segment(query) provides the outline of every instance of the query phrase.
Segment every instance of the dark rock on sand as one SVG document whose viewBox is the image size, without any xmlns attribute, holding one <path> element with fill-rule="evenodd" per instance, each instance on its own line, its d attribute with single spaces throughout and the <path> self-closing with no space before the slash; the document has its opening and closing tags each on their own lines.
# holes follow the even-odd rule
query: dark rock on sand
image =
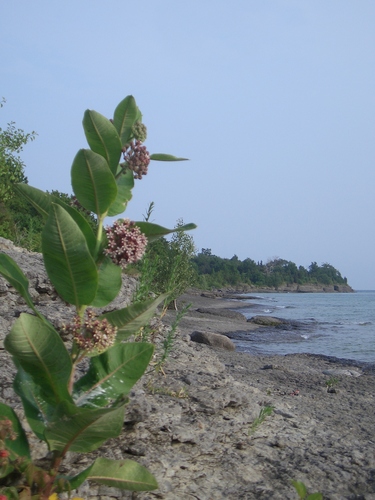
<svg viewBox="0 0 375 500">
<path fill-rule="evenodd" d="M 194 342 L 205 344 L 215 348 L 224 349 L 231 351 L 235 351 L 235 346 L 231 340 L 227 337 L 223 335 L 209 332 L 204 332 L 194 331 L 190 336 L 191 340 Z"/>
<path fill-rule="evenodd" d="M 248 322 L 263 326 L 276 326 L 285 325 L 289 323 L 287 320 L 280 318 L 269 316 L 255 316 L 247 320 Z"/>
</svg>

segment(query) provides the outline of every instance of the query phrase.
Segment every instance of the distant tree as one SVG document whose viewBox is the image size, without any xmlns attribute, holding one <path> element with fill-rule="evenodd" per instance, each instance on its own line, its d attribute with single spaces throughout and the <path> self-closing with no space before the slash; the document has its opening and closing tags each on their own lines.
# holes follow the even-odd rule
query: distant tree
<svg viewBox="0 0 375 500">
<path fill-rule="evenodd" d="M 206 255 L 208 256 L 212 255 L 211 250 L 212 249 L 208 249 L 202 248 L 201 253 L 202 255 Z"/>
<path fill-rule="evenodd" d="M 26 133 L 21 129 L 17 129 L 14 122 L 10 122 L 5 129 L 0 127 L 0 199 L 2 203 L 7 203 L 14 194 L 13 187 L 15 183 L 28 181 L 25 175 L 25 165 L 19 155 L 22 151 L 24 146 L 29 142 L 33 141 L 36 137 L 36 132 Z M 2 108 L 6 102 L 4 97 L 0 103 L 0 108 Z"/>
</svg>

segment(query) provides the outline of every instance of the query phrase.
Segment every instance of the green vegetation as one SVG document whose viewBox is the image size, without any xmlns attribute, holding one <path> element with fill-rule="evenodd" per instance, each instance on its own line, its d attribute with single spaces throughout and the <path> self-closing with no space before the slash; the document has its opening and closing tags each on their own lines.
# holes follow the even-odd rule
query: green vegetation
<svg viewBox="0 0 375 500">
<path fill-rule="evenodd" d="M 59 332 L 39 311 L 30 294 L 28 279 L 14 260 L 4 253 L 0 253 L 0 274 L 18 291 L 34 314 L 23 313 L 17 318 L 4 341 L 4 347 L 15 362 L 17 373 L 14 380 L 14 389 L 22 401 L 25 417 L 37 438 L 46 442 L 50 453 L 45 457 L 46 465 L 43 469 L 33 463 L 28 440 L 17 414 L 6 404 L 0 402 L 0 497 L 28 500 L 47 500 L 77 488 L 87 479 L 109 486 L 136 491 L 157 489 L 157 481 L 149 471 L 135 461 L 98 458 L 88 467 L 75 476 L 65 474 L 64 460 L 68 452 L 85 453 L 96 450 L 108 439 L 118 437 L 123 427 L 125 408 L 130 390 L 145 372 L 154 354 L 154 344 L 134 340 L 154 316 L 157 308 L 168 298 L 168 294 L 135 302 L 124 308 L 100 314 L 97 308 L 105 307 L 117 297 L 122 285 L 121 272 L 127 266 L 140 260 L 145 252 L 147 243 L 171 233 L 195 229 L 195 224 L 182 225 L 169 229 L 146 221 L 132 222 L 128 219 L 119 219 L 110 227 L 104 227 L 105 217 L 122 214 L 131 198 L 135 180 L 146 174 L 150 160 L 175 161 L 183 159 L 163 154 L 150 155 L 143 143 L 146 137 L 146 129 L 142 122 L 142 115 L 133 97 L 129 95 L 116 107 L 112 121 L 90 109 L 84 113 L 83 126 L 89 149 L 81 149 L 74 158 L 71 170 L 72 188 L 81 210 L 77 209 L 61 197 L 41 191 L 24 183 L 18 183 L 11 187 L 27 199 L 42 217 L 41 245 L 45 268 L 51 282 L 63 301 L 75 307 L 75 316 L 63 329 L 71 342 L 64 343 Z M 173 327 L 164 344 L 164 356 L 168 355 L 175 331 Z M 81 372 L 83 359 L 87 361 L 85 374 Z M 92 212 L 95 216 L 95 223 L 90 219 Z"/>
<path fill-rule="evenodd" d="M 203 249 L 192 260 L 199 278 L 198 287 L 205 289 L 216 287 L 234 286 L 244 284 L 252 285 L 260 287 L 273 287 L 277 288 L 286 284 L 312 284 L 335 285 L 347 284 L 347 279 L 342 277 L 339 271 L 329 264 L 326 263 L 320 266 L 314 261 L 307 270 L 302 266 L 297 267 L 293 262 L 278 258 L 276 258 L 266 263 L 260 262 L 256 263 L 253 259 L 248 258 L 242 261 L 235 255 L 230 259 L 221 258 L 212 254 L 210 249 Z"/>
<path fill-rule="evenodd" d="M 13 241 L 16 245 L 32 251 L 41 252 L 42 231 L 44 226 L 44 217 L 28 200 L 17 191 L 17 183 L 23 183 L 27 184 L 28 180 L 25 174 L 25 165 L 20 156 L 24 146 L 36 139 L 36 132 L 27 133 L 16 127 L 14 122 L 9 122 L 4 130 L 0 126 L 0 236 Z M 81 212 L 94 229 L 97 221 L 92 213 L 84 209 L 73 195 L 70 195 L 54 190 L 50 194 L 67 204 L 73 206 Z M 0 109 L 5 105 L 4 98 L 0 103 Z"/>
<path fill-rule="evenodd" d="M 293 479 L 292 483 L 298 495 L 298 498 L 302 500 L 323 500 L 323 495 L 320 493 L 315 493 L 309 494 L 305 485 L 303 482 L 295 481 Z"/>
<path fill-rule="evenodd" d="M 166 294 L 166 299 L 164 303 L 163 314 L 172 303 L 177 310 L 176 299 L 189 288 L 193 287 L 197 283 L 198 277 L 192 261 L 196 251 L 193 238 L 180 228 L 184 228 L 184 223 L 182 219 L 178 219 L 174 229 L 177 231 L 169 241 L 163 237 L 155 241 L 148 244 L 145 254 L 141 261 L 136 264 L 136 268 L 139 273 L 139 282 L 135 297 L 135 300 L 143 300 L 152 294 Z M 151 202 L 144 220 L 148 221 L 155 205 Z"/>
<path fill-rule="evenodd" d="M 249 434 L 253 434 L 261 424 L 265 421 L 266 417 L 271 416 L 274 410 L 274 406 L 265 406 L 261 408 L 259 415 L 253 422 L 249 431 Z"/>
</svg>

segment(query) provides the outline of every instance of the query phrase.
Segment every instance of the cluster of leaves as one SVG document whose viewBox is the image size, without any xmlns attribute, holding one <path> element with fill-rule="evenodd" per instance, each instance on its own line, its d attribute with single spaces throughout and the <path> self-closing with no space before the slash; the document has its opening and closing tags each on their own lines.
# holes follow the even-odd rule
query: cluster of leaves
<svg viewBox="0 0 375 500">
<path fill-rule="evenodd" d="M 131 198 L 135 177 L 139 179 L 139 172 L 131 169 L 129 162 L 138 169 L 139 161 L 128 153 L 136 149 L 133 144 L 145 155 L 145 146 L 140 146 L 134 130 L 145 130 L 140 125 L 142 116 L 132 96 L 128 96 L 117 107 L 112 121 L 92 109 L 84 113 L 83 125 L 89 148 L 80 150 L 73 161 L 71 175 L 73 192 L 81 206 L 96 217 L 95 228 L 78 210 L 55 195 L 41 191 L 25 183 L 17 184 L 17 191 L 26 198 L 41 215 L 45 222 L 42 234 L 42 253 L 47 274 L 61 298 L 76 308 L 76 317 L 66 330 L 73 332 L 71 348 L 63 342 L 58 332 L 32 302 L 27 278 L 15 262 L 5 254 L 0 254 L 0 272 L 20 294 L 34 314 L 21 313 L 4 342 L 4 347 L 13 357 L 17 370 L 13 386 L 22 401 L 26 419 L 36 436 L 47 443 L 52 456 L 47 471 L 32 464 L 27 438 L 14 411 L 5 404 L 0 404 L 0 422 L 5 431 L 1 441 L 0 494 L 23 499 L 47 499 L 56 493 L 74 490 L 87 478 L 102 484 L 132 490 L 146 490 L 158 488 L 153 475 L 136 462 L 128 460 L 116 461 L 100 458 L 76 476 L 64 476 L 60 474 L 61 463 L 68 452 L 92 452 L 109 438 L 118 436 L 121 431 L 129 391 L 146 369 L 153 355 L 154 345 L 143 342 L 129 342 L 129 338 L 149 322 L 158 306 L 166 299 L 165 295 L 135 303 L 125 308 L 101 314 L 96 308 L 106 307 L 118 294 L 122 285 L 121 270 L 115 258 L 116 252 L 108 253 L 108 241 L 103 224 L 106 217 L 122 214 Z M 150 242 L 175 231 L 146 221 L 134 223 Z M 79 377 L 77 369 L 84 358 L 89 358 L 88 370 Z M 169 155 L 150 155 L 149 159 L 174 161 L 180 159 Z M 195 228 L 194 223 L 175 229 L 181 231 Z M 122 153 L 125 161 L 120 163 Z"/>
<path fill-rule="evenodd" d="M 278 287 L 287 284 L 315 284 L 336 285 L 347 284 L 347 279 L 342 277 L 339 271 L 329 264 L 326 263 L 319 267 L 315 261 L 307 269 L 302 266 L 297 267 L 295 263 L 278 258 L 271 260 L 266 263 L 260 262 L 256 263 L 253 259 L 248 258 L 242 261 L 235 255 L 231 259 L 227 259 L 212 255 L 210 249 L 204 249 L 192 259 L 199 276 L 199 286 L 206 289 L 212 287 L 219 287 L 227 285 L 250 284 L 257 286 Z"/>
<path fill-rule="evenodd" d="M 181 230 L 184 226 L 183 219 L 178 219 L 175 228 L 176 231 L 170 240 L 163 237 L 149 244 L 145 254 L 141 261 L 136 266 L 139 273 L 139 284 L 136 297 L 142 299 L 146 298 L 151 294 L 166 294 L 167 296 L 164 305 L 164 311 L 173 303 L 177 310 L 175 303 L 177 298 L 189 288 L 193 287 L 197 283 L 198 277 L 192 259 L 197 251 L 192 236 Z M 146 220 L 148 220 L 153 210 L 153 203 L 151 203 L 147 213 Z"/>
</svg>

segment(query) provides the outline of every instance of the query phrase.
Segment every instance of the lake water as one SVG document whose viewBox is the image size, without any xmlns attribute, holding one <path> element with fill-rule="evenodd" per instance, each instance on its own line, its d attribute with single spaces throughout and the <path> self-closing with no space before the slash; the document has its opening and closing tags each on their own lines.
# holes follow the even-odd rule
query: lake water
<svg viewBox="0 0 375 500">
<path fill-rule="evenodd" d="M 364 362 L 375 363 L 375 291 L 358 291 L 354 293 L 267 293 L 245 301 L 249 303 L 249 309 L 238 309 L 248 318 L 256 315 L 273 316 L 290 320 L 291 324 L 281 328 L 267 328 L 244 334 L 239 334 L 233 339 L 239 350 L 253 353 L 276 354 L 304 353 L 321 354 Z"/>
</svg>

